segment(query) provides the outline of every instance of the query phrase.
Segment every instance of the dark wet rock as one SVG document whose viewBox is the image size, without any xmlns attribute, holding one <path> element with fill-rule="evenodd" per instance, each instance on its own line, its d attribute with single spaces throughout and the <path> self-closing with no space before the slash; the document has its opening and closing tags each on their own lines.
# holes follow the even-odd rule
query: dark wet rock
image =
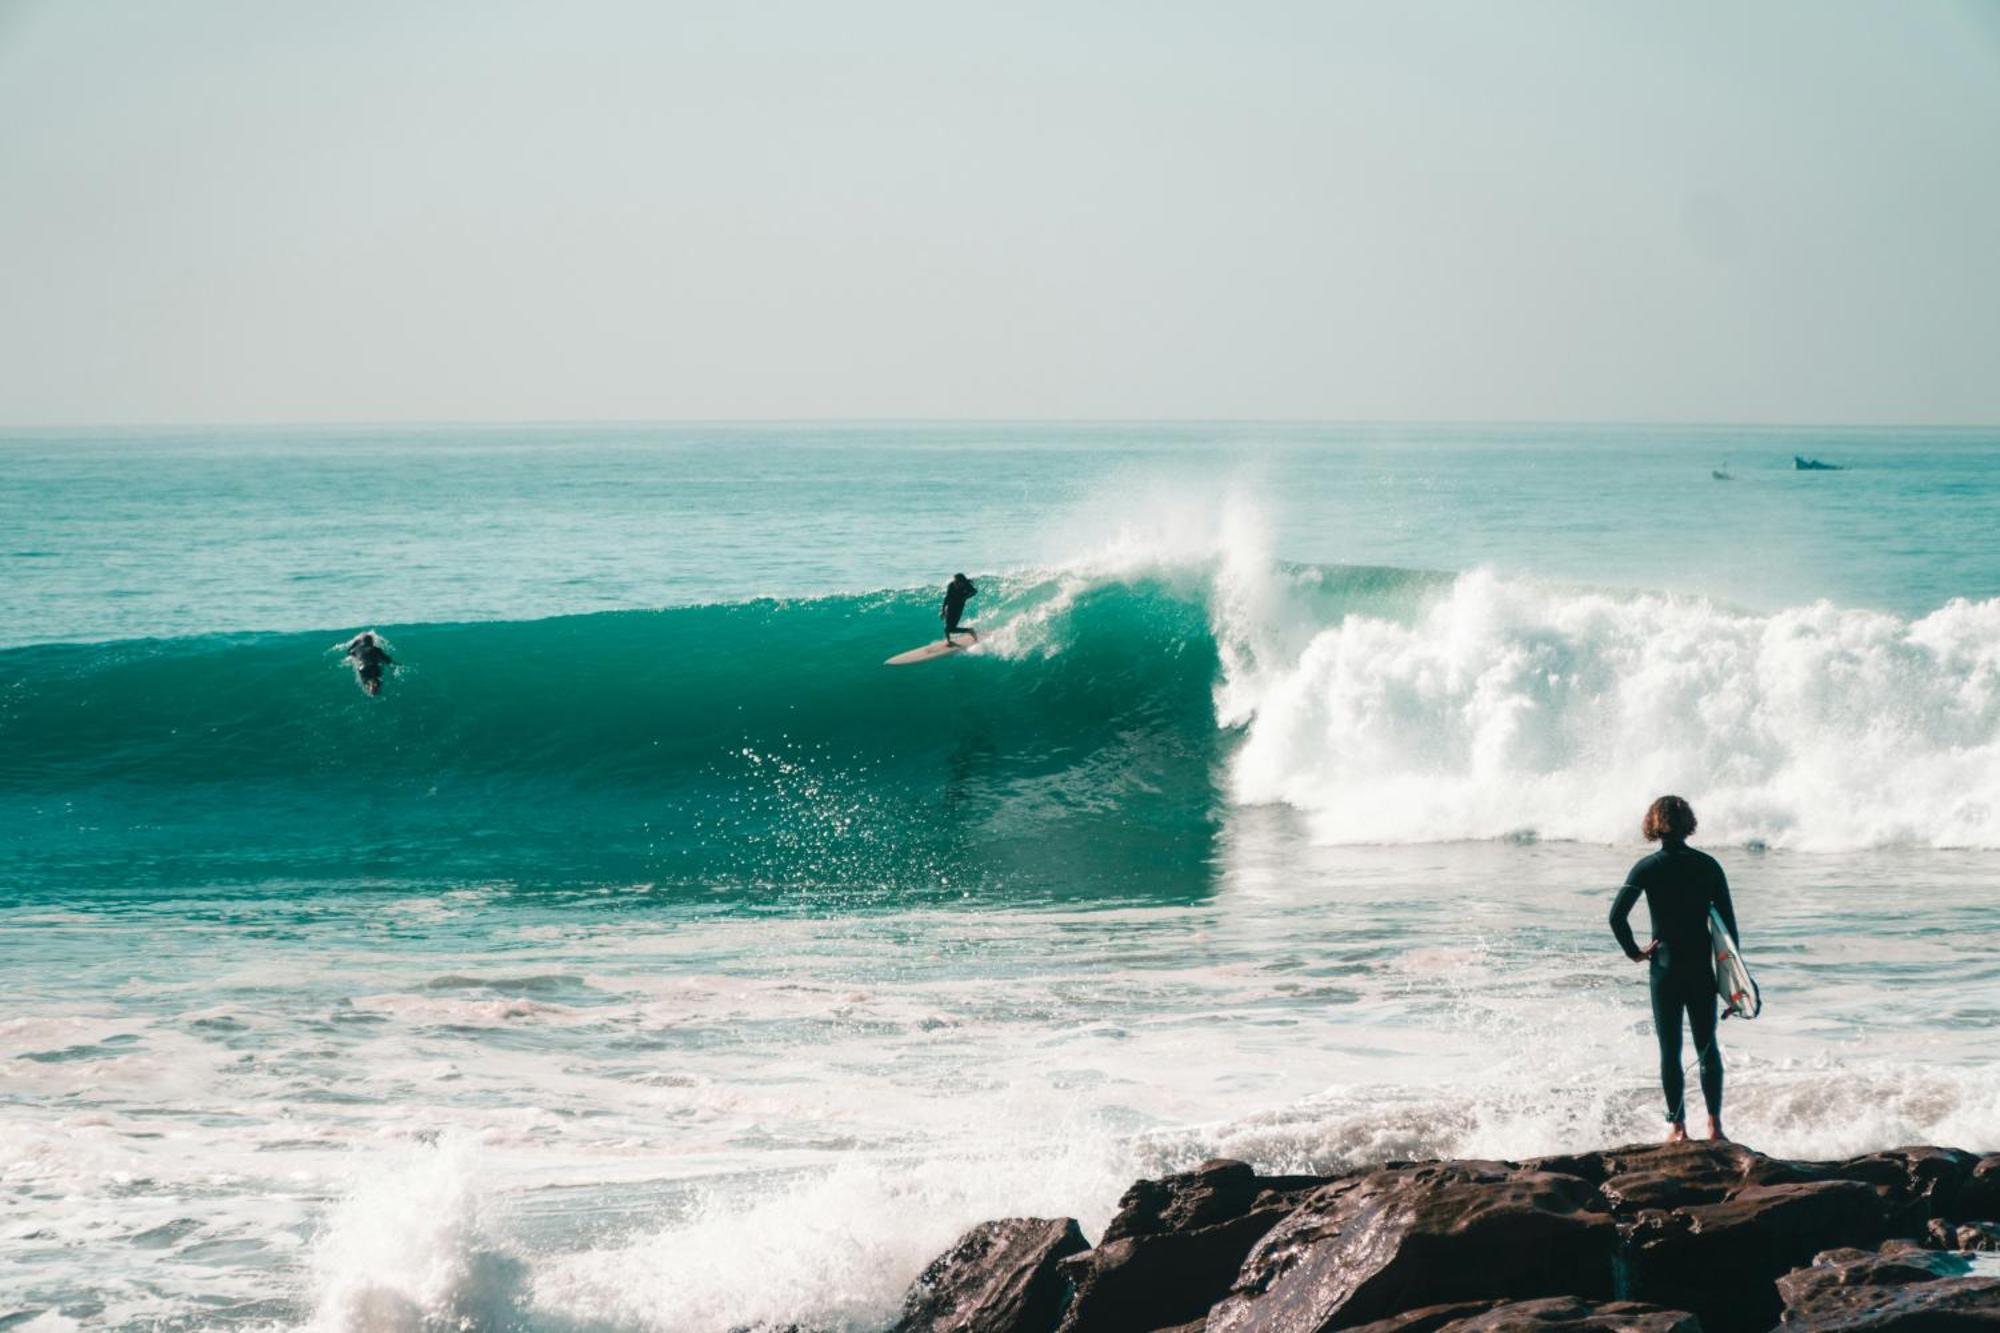
<svg viewBox="0 0 2000 1333">
<path fill-rule="evenodd" d="M 1942 1219 L 1931 1219 L 1927 1229 L 1927 1242 L 1930 1248 L 1985 1253 L 2000 1253 L 2000 1223 L 1992 1222 L 1953 1223 Z"/>
<path fill-rule="evenodd" d="M 1548 1329 L 1761 1333 L 1785 1317 L 1788 1329 L 1994 1328 L 1984 1282 L 2000 1248 L 2000 1158 L 1919 1145 L 1826 1162 L 1771 1158 L 1734 1143 L 1643 1144 L 1511 1162 L 1390 1163 L 1333 1177 L 1260 1177 L 1247 1164 L 1225 1160 L 1131 1187 L 1094 1250 L 1066 1223 L 1018 1220 L 971 1232 L 914 1287 L 901 1332 L 1077 1333 L 1415 1333 Z"/>
<path fill-rule="evenodd" d="M 2000 1222 L 2000 1153 L 1982 1157 L 1973 1168 L 1960 1190 L 1953 1221 L 1987 1221 Z"/>
<path fill-rule="evenodd" d="M 1619 1213 L 1634 1213 L 1648 1208 L 1667 1209 L 1721 1202 L 1731 1194 L 1753 1184 L 1790 1183 L 1783 1165 L 1731 1142 L 1697 1141 L 1614 1150 L 1605 1154 L 1606 1175 L 1600 1186 L 1608 1204 Z"/>
<path fill-rule="evenodd" d="M 1602 1151 L 1556 1155 L 1526 1159 L 1518 1164 L 1521 1170 L 1572 1176 L 1586 1180 L 1593 1184 L 1601 1184 L 1609 1173 L 1608 1161 L 1609 1153 Z"/>
<path fill-rule="evenodd" d="M 1229 1296 L 1214 1308 L 1206 1325 L 1207 1333 L 1310 1333 L 1362 1324 L 1422 1307 L 1458 1301 L 1567 1295 L 1608 1299 L 1615 1228 L 1590 1182 L 1575 1175 L 1510 1170 L 1502 1164 L 1457 1162 L 1388 1168 L 1332 1182 L 1315 1191 L 1251 1251 Z"/>
<path fill-rule="evenodd" d="M 1831 1178 L 1863 1181 L 1877 1187 L 1890 1205 L 1895 1225 L 1919 1230 L 1933 1217 L 1955 1217 L 1963 1189 L 1979 1161 L 1973 1154 L 1946 1148 L 1920 1146 L 1895 1149 L 1824 1165 Z"/>
<path fill-rule="evenodd" d="M 1783 1304 L 1781 1328 L 1806 1333 L 1953 1333 L 1957 1330 L 2000 1330 L 2000 1271 L 1981 1273 L 1972 1255 L 1893 1243 L 1876 1254 L 1845 1247 L 1817 1256 L 1812 1265 L 1787 1274 L 1777 1283 Z"/>
<path fill-rule="evenodd" d="M 1633 1302 L 1598 1302 L 1566 1296 L 1516 1302 L 1474 1302 L 1430 1307 L 1347 1329 L 1346 1333 L 1532 1333 L 1536 1330 L 1567 1330 L 1571 1333 L 1701 1333 L 1701 1323 L 1689 1313 Z"/>
<path fill-rule="evenodd" d="M 1216 1158 L 1189 1172 L 1136 1182 L 1120 1200 L 1120 1210 L 1107 1227 L 1102 1241 L 1200 1228 L 1242 1216 L 1261 1203 L 1289 1196 L 1295 1201 L 1330 1181 L 1328 1177 L 1306 1176 L 1261 1177 L 1245 1162 Z"/>
<path fill-rule="evenodd" d="M 1061 1260 L 1088 1247 L 1074 1219 L 1013 1218 L 985 1223 L 972 1229 L 929 1265 L 907 1294 L 897 1333 L 1052 1333 L 1062 1315 L 1067 1287 L 1057 1266 Z"/>
<path fill-rule="evenodd" d="M 1670 1209 L 1720 1202 L 1749 1187 L 1845 1180 L 1866 1183 L 1876 1188 L 1896 1221 L 1919 1230 L 1931 1216 L 1957 1216 L 1959 1201 L 1980 1159 L 1959 1150 L 1926 1146 L 1900 1148 L 1837 1161 L 1797 1161 L 1766 1156 L 1733 1142 L 1691 1141 L 1679 1144 L 1640 1145 L 1541 1161 L 1562 1164 L 1600 1184 L 1609 1205 L 1626 1216 L 1650 1208 Z"/>
<path fill-rule="evenodd" d="M 1718 1202 L 1749 1186 L 1799 1183 L 1834 1178 L 1816 1164 L 1792 1162 L 1765 1156 L 1732 1141 L 1692 1140 L 1674 1144 L 1662 1143 L 1626 1146 L 1589 1153 L 1530 1159 L 1521 1167 L 1581 1177 L 1600 1186 L 1607 1205 L 1624 1216 L 1648 1209 L 1669 1209 Z"/>
<path fill-rule="evenodd" d="M 1887 1208 L 1876 1188 L 1862 1181 L 1830 1180 L 1792 1184 L 1747 1186 L 1723 1202 L 1645 1213 L 1625 1229 L 1618 1295 L 1697 1313 L 1708 1333 L 1732 1333 L 1770 1328 L 1780 1312 L 1775 1280 L 1822 1251 L 1839 1245 L 1876 1245 L 1888 1235 Z"/>
<path fill-rule="evenodd" d="M 1319 1177 L 1258 1177 L 1246 1163 L 1218 1159 L 1187 1173 L 1136 1183 L 1123 1197 L 1119 1211 L 1095 1249 L 1072 1257 L 1061 1266 L 1075 1293 L 1062 1326 L 1064 1333 L 1114 1333 L 1118 1330 L 1155 1330 L 1204 1321 L 1211 1306 L 1228 1292 L 1250 1249 L 1314 1190 L 1329 1182 Z"/>
</svg>

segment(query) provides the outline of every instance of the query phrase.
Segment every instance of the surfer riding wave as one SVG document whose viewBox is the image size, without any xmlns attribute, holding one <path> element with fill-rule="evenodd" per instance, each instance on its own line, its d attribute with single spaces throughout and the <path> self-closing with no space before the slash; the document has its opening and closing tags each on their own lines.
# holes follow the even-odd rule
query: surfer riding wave
<svg viewBox="0 0 2000 1333">
<path fill-rule="evenodd" d="M 960 622 L 967 601 L 977 595 L 977 588 L 962 571 L 955 574 L 945 590 L 940 614 L 945 624 L 944 639 L 947 644 L 952 643 L 954 634 L 963 632 L 977 639 L 977 632 L 968 625 L 961 630 Z"/>
</svg>

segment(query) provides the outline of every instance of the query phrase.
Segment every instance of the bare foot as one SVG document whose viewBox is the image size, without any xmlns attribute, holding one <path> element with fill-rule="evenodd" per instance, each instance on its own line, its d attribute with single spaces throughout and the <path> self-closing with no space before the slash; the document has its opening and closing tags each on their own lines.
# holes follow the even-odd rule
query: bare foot
<svg viewBox="0 0 2000 1333">
<path fill-rule="evenodd" d="M 1712 1141 L 1727 1141 L 1727 1137 L 1722 1127 L 1719 1117 L 1710 1116 L 1709 1123 L 1708 1139 Z"/>
<path fill-rule="evenodd" d="M 1678 1143 L 1688 1141 L 1688 1135 L 1684 1122 L 1673 1122 L 1666 1143 Z"/>
</svg>

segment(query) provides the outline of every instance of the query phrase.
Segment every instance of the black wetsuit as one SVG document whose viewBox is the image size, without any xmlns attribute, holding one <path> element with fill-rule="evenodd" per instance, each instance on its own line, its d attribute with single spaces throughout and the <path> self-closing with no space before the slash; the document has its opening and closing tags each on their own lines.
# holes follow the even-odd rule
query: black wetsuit
<svg viewBox="0 0 2000 1333">
<path fill-rule="evenodd" d="M 1646 896 L 1657 946 L 1649 966 L 1649 983 L 1668 1121 L 1678 1124 L 1684 1120 L 1685 1087 L 1682 1060 L 1682 1017 L 1684 1013 L 1700 1063 L 1700 1082 L 1709 1115 L 1719 1117 L 1723 1090 L 1723 1065 L 1716 1039 L 1718 998 L 1707 915 L 1712 905 L 1734 938 L 1737 926 L 1726 878 L 1716 859 L 1683 843 L 1670 842 L 1635 864 L 1611 908 L 1610 928 L 1629 958 L 1642 959 L 1627 917 L 1642 892 Z"/>
<path fill-rule="evenodd" d="M 379 693 L 384 665 L 393 663 L 394 659 L 380 646 L 380 641 L 372 638 L 365 640 L 357 640 L 349 645 L 347 655 L 354 661 L 358 680 L 366 692 L 372 695 Z"/>
<path fill-rule="evenodd" d="M 948 640 L 957 631 L 967 601 L 978 593 L 976 587 L 968 579 L 956 578 L 946 587 L 941 612 L 945 625 L 945 636 Z"/>
</svg>

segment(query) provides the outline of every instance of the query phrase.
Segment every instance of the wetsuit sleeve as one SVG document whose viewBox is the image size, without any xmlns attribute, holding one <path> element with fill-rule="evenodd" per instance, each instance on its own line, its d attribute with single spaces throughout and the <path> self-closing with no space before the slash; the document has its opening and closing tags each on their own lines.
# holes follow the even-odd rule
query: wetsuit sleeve
<svg viewBox="0 0 2000 1333">
<path fill-rule="evenodd" d="M 1645 956 L 1638 948 L 1629 921 L 1629 916 L 1641 893 L 1640 886 L 1628 882 L 1620 890 L 1611 909 L 1609 918 L 1612 931 L 1621 947 L 1628 957 L 1637 962 Z"/>
<path fill-rule="evenodd" d="M 969 598 L 978 595 L 978 591 L 977 587 L 968 581 L 966 589 L 966 596 Z"/>
<path fill-rule="evenodd" d="M 1716 868 L 1716 879 L 1713 895 L 1712 904 L 1733 939 L 1740 948 L 1740 936 L 1726 875 L 1718 862 Z"/>
</svg>

